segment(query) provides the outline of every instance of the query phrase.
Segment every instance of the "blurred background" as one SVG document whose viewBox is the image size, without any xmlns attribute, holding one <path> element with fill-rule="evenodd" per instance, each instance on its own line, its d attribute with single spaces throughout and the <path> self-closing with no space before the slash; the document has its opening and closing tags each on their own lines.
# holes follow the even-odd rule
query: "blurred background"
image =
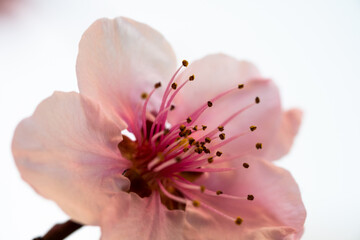
<svg viewBox="0 0 360 240">
<path fill-rule="evenodd" d="M 276 163 L 291 171 L 299 185 L 308 214 L 303 239 L 352 240 L 360 239 L 360 173 L 360 148 L 360 0 L 343 0 L 269 1 L 265 0 L 247 1 L 224 0 L 220 1 L 190 0 L 175 1 L 67 0 L 0 0 L 0 235 L 0 239 L 29 239 L 43 234 L 56 223 L 69 219 L 54 203 L 40 197 L 21 179 L 13 161 L 10 148 L 13 131 L 20 120 L 32 114 L 38 103 L 56 90 L 65 91 L 77 91 L 75 64 L 80 37 L 87 27 L 98 18 L 107 17 L 126 16 L 148 24 L 158 30 L 169 40 L 178 56 L 178 60 L 185 58 L 190 61 L 211 53 L 223 52 L 238 58 L 252 61 L 259 67 L 264 76 L 273 78 L 280 87 L 284 108 L 301 107 L 305 113 L 302 127 L 290 154 Z M 84 227 L 67 239 L 99 239 L 101 233 L 97 227 Z"/>
</svg>

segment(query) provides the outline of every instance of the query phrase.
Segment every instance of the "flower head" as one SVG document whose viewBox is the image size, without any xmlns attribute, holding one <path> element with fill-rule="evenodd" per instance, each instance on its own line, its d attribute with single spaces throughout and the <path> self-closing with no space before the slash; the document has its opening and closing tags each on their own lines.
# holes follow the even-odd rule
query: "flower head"
<svg viewBox="0 0 360 240">
<path fill-rule="evenodd" d="M 66 213 L 79 222 L 101 226 L 103 239 L 149 239 L 281 239 L 291 236 L 295 239 L 301 237 L 305 212 L 296 183 L 288 172 L 272 164 L 269 160 L 275 160 L 288 152 L 300 123 L 301 114 L 299 110 L 282 111 L 277 88 L 271 80 L 262 78 L 255 66 L 248 62 L 239 61 L 222 54 L 211 55 L 192 63 L 185 60 L 176 68 L 176 59 L 171 47 L 160 34 L 148 26 L 125 18 L 118 18 L 113 20 L 103 19 L 97 21 L 86 31 L 81 40 L 77 64 L 77 74 L 80 93 L 57 93 L 42 102 L 31 117 L 22 121 L 16 129 L 13 142 L 13 154 L 23 178 L 40 194 L 55 201 Z M 123 133 L 125 129 L 133 135 Z"/>
</svg>

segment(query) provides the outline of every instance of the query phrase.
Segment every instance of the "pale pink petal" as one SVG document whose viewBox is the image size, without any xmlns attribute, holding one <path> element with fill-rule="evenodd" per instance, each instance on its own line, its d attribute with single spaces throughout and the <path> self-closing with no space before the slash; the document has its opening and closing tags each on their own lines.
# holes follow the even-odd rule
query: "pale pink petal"
<svg viewBox="0 0 360 240">
<path fill-rule="evenodd" d="M 296 136 L 301 123 L 302 115 L 302 111 L 298 109 L 292 109 L 287 111 L 283 112 L 281 125 L 279 129 L 270 144 L 270 147 L 266 149 L 265 157 L 270 160 L 275 160 L 280 158 L 288 153 L 294 141 L 295 136 Z"/>
<path fill-rule="evenodd" d="M 179 240 L 186 239 L 184 236 L 185 229 L 192 229 L 185 221 L 185 212 L 181 210 L 167 210 L 165 206 L 161 203 L 158 192 L 154 192 L 149 198 L 141 198 L 136 194 L 132 193 L 128 194 L 124 193 L 118 195 L 120 196 L 115 197 L 109 206 L 104 212 L 101 224 L 102 234 L 102 240 L 116 240 L 120 239 L 129 240 Z"/>
<path fill-rule="evenodd" d="M 198 191 L 193 192 L 200 202 L 203 202 L 226 214 L 235 218 L 239 216 L 243 219 L 243 223 L 239 226 L 224 217 L 222 221 L 225 226 L 219 226 L 218 229 L 228 229 L 233 234 L 239 231 L 243 231 L 247 234 L 255 234 L 260 229 L 267 228 L 271 230 L 281 230 L 280 227 L 286 227 L 293 230 L 288 233 L 296 239 L 301 236 L 306 215 L 305 209 L 300 196 L 299 188 L 289 172 L 264 160 L 248 158 L 238 162 L 238 170 L 231 173 L 213 173 L 205 175 L 197 181 L 198 184 L 206 186 L 206 188 L 214 191 L 221 190 L 223 193 L 246 198 L 250 194 L 255 197 L 253 201 L 221 198 L 221 196 L 208 196 Z M 241 166 L 244 161 L 248 162 L 250 167 L 246 169 Z M 222 217 L 214 213 L 214 218 L 220 218 Z M 214 231 L 208 234 L 216 234 L 216 229 Z M 263 238 L 267 240 L 272 238 Z"/>
<path fill-rule="evenodd" d="M 282 113 L 279 94 L 278 90 L 274 83 L 270 80 L 260 78 L 257 69 L 251 64 L 246 62 L 238 61 L 226 55 L 217 54 L 208 56 L 191 64 L 182 75 L 182 79 L 193 74 L 195 75 L 195 81 L 188 83 L 177 99 L 177 106 L 174 111 L 169 114 L 170 122 L 174 123 L 185 120 L 190 113 L 206 102 L 222 92 L 229 89 L 235 88 L 235 91 L 217 101 L 213 102 L 213 106 L 207 109 L 194 124 L 209 126 L 206 130 L 210 131 L 220 125 L 229 117 L 236 112 L 252 104 L 254 105 L 236 117 L 225 126 L 226 139 L 241 133 L 248 133 L 245 135 L 219 149 L 226 154 L 248 154 L 260 156 L 264 155 L 277 132 L 280 126 Z M 263 150 L 256 150 L 255 145 L 259 142 L 263 144 Z M 253 125 L 257 127 L 256 131 L 251 132 L 249 127 Z M 260 104 L 255 104 L 255 97 L 260 97 Z M 236 89 L 239 84 L 244 84 L 244 89 Z"/>
<path fill-rule="evenodd" d="M 91 100 L 76 93 L 66 93 L 56 92 L 40 104 L 32 116 L 22 121 L 15 130 L 12 146 L 12 151 L 18 168 L 22 177 L 26 181 L 41 195 L 56 202 L 70 217 L 77 221 L 87 224 L 98 224 L 99 214 L 109 195 L 129 188 L 129 181 L 121 175 L 123 170 L 129 167 L 129 163 L 121 158 L 117 145 L 122 139 L 121 128 L 105 116 L 98 104 L 94 104 Z"/>
<path fill-rule="evenodd" d="M 98 20 L 89 27 L 84 34 L 80 42 L 77 63 L 77 74 L 80 93 L 95 99 L 102 104 L 109 114 L 119 117 L 128 123 L 131 132 L 137 131 L 133 125 L 140 119 L 139 114 L 139 108 L 143 102 L 140 96 L 144 92 L 148 93 L 153 89 L 156 82 L 163 82 L 163 86 L 169 80 L 176 70 L 176 59 L 171 47 L 162 35 L 147 25 L 137 22 L 133 20 L 121 17 L 112 20 L 108 19 L 102 19 Z M 150 110 L 160 105 L 160 94 L 154 94 L 149 104 Z M 157 93 L 162 91 L 158 88 Z"/>
</svg>

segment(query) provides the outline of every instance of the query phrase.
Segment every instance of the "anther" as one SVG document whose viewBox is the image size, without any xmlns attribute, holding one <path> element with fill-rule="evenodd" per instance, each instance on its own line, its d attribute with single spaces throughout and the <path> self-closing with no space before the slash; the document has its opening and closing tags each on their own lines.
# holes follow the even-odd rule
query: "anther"
<svg viewBox="0 0 360 240">
<path fill-rule="evenodd" d="M 177 85 L 174 81 L 174 83 L 172 83 L 171 87 L 173 87 L 171 88 L 175 90 L 177 87 Z"/>
<path fill-rule="evenodd" d="M 220 139 L 223 140 L 225 139 L 225 133 L 221 133 L 219 136 Z"/>
<path fill-rule="evenodd" d="M 243 219 L 239 217 L 237 217 L 235 221 L 235 222 L 237 225 L 241 225 L 243 221 Z"/>
<path fill-rule="evenodd" d="M 195 200 L 192 202 L 194 207 L 199 207 L 200 206 L 200 202 L 196 200 Z"/>
<path fill-rule="evenodd" d="M 192 131 L 189 129 L 188 128 L 185 132 L 185 135 L 188 136 L 192 134 Z"/>
<path fill-rule="evenodd" d="M 214 104 L 210 101 L 207 102 L 208 107 L 212 107 L 213 105 Z"/>
<path fill-rule="evenodd" d="M 186 119 L 187 123 L 191 123 L 192 120 L 191 117 L 189 117 Z"/>
<path fill-rule="evenodd" d="M 180 162 L 181 160 L 182 159 L 178 156 L 175 158 L 176 162 Z"/>
<path fill-rule="evenodd" d="M 146 99 L 148 96 L 148 94 L 144 92 L 144 93 L 141 94 L 141 97 L 142 99 Z"/>
<path fill-rule="evenodd" d="M 260 98 L 258 97 L 255 98 L 255 103 L 258 104 L 260 103 Z"/>
<path fill-rule="evenodd" d="M 193 76 L 192 74 L 189 78 L 189 81 L 193 81 L 195 78 L 194 74 Z"/>
<path fill-rule="evenodd" d="M 255 126 L 250 126 L 250 130 L 253 131 L 254 131 L 258 128 Z"/>
<path fill-rule="evenodd" d="M 201 147 L 197 147 L 197 149 L 196 147 L 194 151 L 199 154 L 201 154 L 203 152 L 203 148 Z"/>
<path fill-rule="evenodd" d="M 193 145 L 195 143 L 195 139 L 191 137 L 187 139 L 189 140 L 188 141 L 190 145 Z"/>
<path fill-rule="evenodd" d="M 171 105 L 170 107 L 170 111 L 174 110 L 175 109 L 175 105 Z"/>
<path fill-rule="evenodd" d="M 251 200 L 250 201 L 254 200 L 254 196 L 252 195 L 248 195 L 247 198 L 247 200 Z"/>
<path fill-rule="evenodd" d="M 256 145 L 256 149 L 262 149 L 262 143 L 256 143 L 255 147 Z"/>
<path fill-rule="evenodd" d="M 182 63 L 183 66 L 186 67 L 188 66 L 188 61 L 187 60 L 183 60 Z"/>
<path fill-rule="evenodd" d="M 197 131 L 198 130 L 198 126 L 196 124 L 192 129 L 195 131 Z"/>
<path fill-rule="evenodd" d="M 216 156 L 220 157 L 222 154 L 222 152 L 218 151 L 216 152 Z"/>
<path fill-rule="evenodd" d="M 184 131 L 186 129 L 185 125 L 180 125 L 179 129 L 181 130 L 179 131 Z"/>
<path fill-rule="evenodd" d="M 218 130 L 222 132 L 223 130 L 224 132 L 224 127 L 222 126 L 218 126 Z"/>
<path fill-rule="evenodd" d="M 209 149 L 204 146 L 203 149 L 204 147 L 204 151 L 206 154 L 210 154 L 210 149 Z"/>
<path fill-rule="evenodd" d="M 219 190 L 215 192 L 217 193 L 215 194 L 220 195 L 224 193 L 220 190 Z"/>
<path fill-rule="evenodd" d="M 171 131 L 169 129 L 165 129 L 164 131 L 164 135 L 166 135 Z"/>
<path fill-rule="evenodd" d="M 203 193 L 205 190 L 206 189 L 205 186 L 201 185 L 200 187 L 200 191 Z"/>
<path fill-rule="evenodd" d="M 205 140 L 206 143 L 210 143 L 211 141 L 212 140 L 208 137 L 206 137 Z"/>
<path fill-rule="evenodd" d="M 154 86 L 156 89 L 161 87 L 161 82 L 157 82 Z"/>
<path fill-rule="evenodd" d="M 247 163 L 243 163 L 243 167 L 245 168 L 249 168 L 249 164 Z"/>
<path fill-rule="evenodd" d="M 238 89 L 240 89 L 244 88 L 244 84 L 238 84 Z"/>
<path fill-rule="evenodd" d="M 209 159 L 208 157 L 208 163 L 212 163 L 214 161 L 213 158 L 214 157 L 210 157 Z"/>
<path fill-rule="evenodd" d="M 204 130 L 205 131 L 207 127 L 206 125 L 202 125 L 202 130 Z"/>
<path fill-rule="evenodd" d="M 190 148 L 186 147 L 183 149 L 183 152 L 187 152 L 189 149 Z"/>
</svg>

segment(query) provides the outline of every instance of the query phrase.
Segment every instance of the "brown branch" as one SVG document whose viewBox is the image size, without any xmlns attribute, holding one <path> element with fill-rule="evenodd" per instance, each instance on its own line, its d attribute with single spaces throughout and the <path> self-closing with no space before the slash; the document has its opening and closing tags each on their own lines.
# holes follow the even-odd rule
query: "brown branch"
<svg viewBox="0 0 360 240">
<path fill-rule="evenodd" d="M 83 226 L 83 225 L 80 224 L 72 221 L 73 220 L 69 220 L 66 222 L 54 225 L 43 237 L 39 237 L 32 239 L 35 240 L 60 240 L 64 239 L 71 234 Z"/>
</svg>

